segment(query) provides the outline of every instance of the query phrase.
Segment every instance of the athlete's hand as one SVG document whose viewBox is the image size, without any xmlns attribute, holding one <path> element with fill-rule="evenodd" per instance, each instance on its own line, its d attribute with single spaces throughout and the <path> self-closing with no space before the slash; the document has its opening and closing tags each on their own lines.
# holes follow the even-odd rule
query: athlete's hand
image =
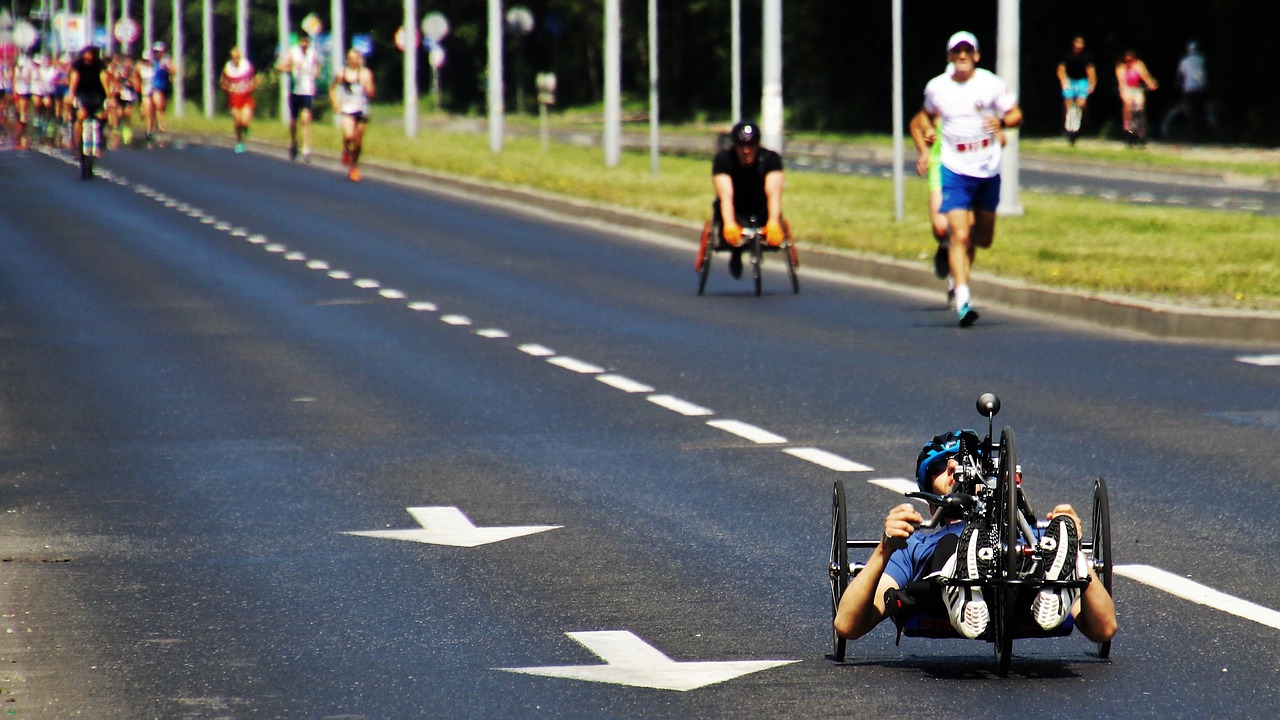
<svg viewBox="0 0 1280 720">
<path fill-rule="evenodd" d="M 740 245 L 742 238 L 743 230 L 741 226 L 733 223 L 727 223 L 723 229 L 723 235 L 725 240 L 731 245 L 736 246 Z"/>
<path fill-rule="evenodd" d="M 777 222 L 771 222 L 766 225 L 765 230 L 765 238 L 769 245 L 776 247 L 782 244 L 784 237 L 784 233 L 782 225 Z"/>
<path fill-rule="evenodd" d="M 928 175 L 931 162 L 930 159 L 930 154 L 927 152 L 923 152 L 918 155 L 916 166 L 918 175 L 924 177 Z"/>
<path fill-rule="evenodd" d="M 925 521 L 913 504 L 905 503 L 893 508 L 889 513 L 885 521 L 881 543 L 891 549 L 899 549 L 906 546 L 906 541 L 915 531 L 917 526 Z"/>
</svg>

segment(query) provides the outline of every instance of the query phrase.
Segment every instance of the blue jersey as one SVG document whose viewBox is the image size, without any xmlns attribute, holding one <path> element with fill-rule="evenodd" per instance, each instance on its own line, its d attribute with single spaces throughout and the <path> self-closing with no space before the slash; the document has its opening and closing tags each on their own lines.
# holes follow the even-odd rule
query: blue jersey
<svg viewBox="0 0 1280 720">
<path fill-rule="evenodd" d="M 965 523 L 952 523 L 934 531 L 916 532 L 908 538 L 906 547 L 893 552 L 884 572 L 895 581 L 899 588 L 905 588 L 907 584 L 921 579 L 929 567 L 932 556 L 939 541 L 947 535 L 959 535 Z"/>
</svg>

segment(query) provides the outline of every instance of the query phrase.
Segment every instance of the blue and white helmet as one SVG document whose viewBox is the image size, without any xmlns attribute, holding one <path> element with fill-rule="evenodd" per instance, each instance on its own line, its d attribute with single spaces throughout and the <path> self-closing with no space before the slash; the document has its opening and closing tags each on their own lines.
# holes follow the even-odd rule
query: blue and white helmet
<svg viewBox="0 0 1280 720">
<path fill-rule="evenodd" d="M 937 465 L 963 453 L 976 451 L 979 440 L 976 431 L 969 429 L 958 429 L 935 437 L 928 443 L 924 445 L 916 460 L 916 478 L 918 486 L 922 492 L 934 492 L 932 481 L 941 472 Z"/>
</svg>

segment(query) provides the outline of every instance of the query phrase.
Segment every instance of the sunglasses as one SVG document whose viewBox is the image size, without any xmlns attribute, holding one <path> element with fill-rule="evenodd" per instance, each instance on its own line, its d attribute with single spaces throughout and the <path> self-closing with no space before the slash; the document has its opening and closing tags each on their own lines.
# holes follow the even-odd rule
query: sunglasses
<svg viewBox="0 0 1280 720">
<path fill-rule="evenodd" d="M 950 453 L 937 458 L 926 467 L 926 475 L 931 480 L 937 477 L 941 474 L 946 471 L 949 461 L 957 457 L 956 453 Z"/>
</svg>

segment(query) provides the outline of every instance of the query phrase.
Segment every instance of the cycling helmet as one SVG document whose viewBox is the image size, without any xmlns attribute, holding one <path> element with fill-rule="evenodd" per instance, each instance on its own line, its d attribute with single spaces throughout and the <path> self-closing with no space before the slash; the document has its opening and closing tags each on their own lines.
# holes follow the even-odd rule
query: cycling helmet
<svg viewBox="0 0 1280 720">
<path fill-rule="evenodd" d="M 935 468 L 936 464 L 962 454 L 975 451 L 978 441 L 978 436 L 974 430 L 955 430 L 936 436 L 922 448 L 916 462 L 916 477 L 918 486 L 921 492 L 933 493 L 932 481 L 938 472 Z"/>
<path fill-rule="evenodd" d="M 736 144 L 760 145 L 761 129 L 755 124 L 748 122 L 740 122 L 734 126 L 731 132 L 732 141 Z"/>
</svg>

